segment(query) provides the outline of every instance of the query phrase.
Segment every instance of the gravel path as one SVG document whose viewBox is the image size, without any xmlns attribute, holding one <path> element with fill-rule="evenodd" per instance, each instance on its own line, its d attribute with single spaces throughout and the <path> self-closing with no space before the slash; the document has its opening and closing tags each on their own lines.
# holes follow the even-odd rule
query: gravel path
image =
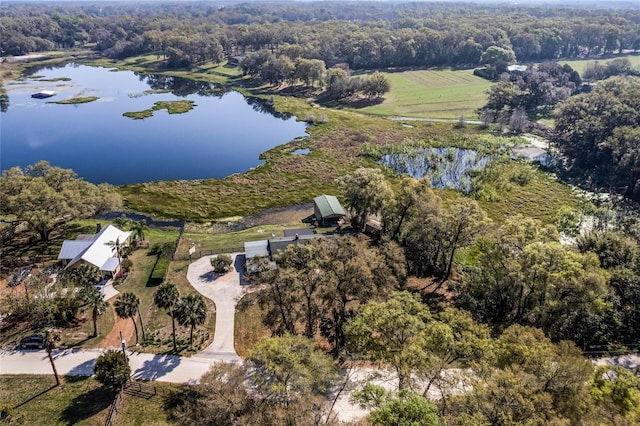
<svg viewBox="0 0 640 426">
<path fill-rule="evenodd" d="M 216 307 L 216 323 L 213 343 L 193 357 L 224 361 L 240 361 L 241 359 L 236 353 L 234 345 L 234 325 L 236 304 L 247 290 L 241 285 L 241 277 L 244 271 L 244 256 L 236 253 L 232 254 L 234 269 L 226 274 L 215 274 L 209 260 L 214 256 L 206 256 L 190 264 L 187 273 L 187 277 L 192 286 L 200 293 L 214 302 Z"/>
</svg>

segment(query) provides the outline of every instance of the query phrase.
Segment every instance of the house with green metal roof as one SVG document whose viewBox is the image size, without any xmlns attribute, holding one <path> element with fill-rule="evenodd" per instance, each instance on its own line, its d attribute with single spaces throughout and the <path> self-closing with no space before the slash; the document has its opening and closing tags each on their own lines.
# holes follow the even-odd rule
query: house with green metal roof
<svg viewBox="0 0 640 426">
<path fill-rule="evenodd" d="M 314 198 L 314 213 L 316 222 L 320 225 L 324 225 L 327 223 L 332 223 L 337 222 L 343 218 L 347 214 L 335 196 L 327 195 L 322 195 Z"/>
</svg>

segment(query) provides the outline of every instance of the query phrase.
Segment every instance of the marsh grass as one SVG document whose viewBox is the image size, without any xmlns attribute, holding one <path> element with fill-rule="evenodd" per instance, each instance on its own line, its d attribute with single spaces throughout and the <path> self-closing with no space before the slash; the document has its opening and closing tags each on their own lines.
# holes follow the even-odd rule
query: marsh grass
<svg viewBox="0 0 640 426">
<path fill-rule="evenodd" d="M 67 77 L 57 77 L 53 78 L 40 78 L 39 81 L 46 82 L 66 82 L 71 81 L 71 78 Z"/>
<path fill-rule="evenodd" d="M 69 104 L 80 104 L 93 102 L 99 99 L 98 97 L 93 96 L 90 96 L 86 97 L 81 97 L 66 99 L 67 100 L 53 101 L 48 102 L 46 103 L 56 104 L 60 104 L 64 105 Z"/>
<path fill-rule="evenodd" d="M 181 100 L 177 101 L 161 101 L 155 102 L 153 108 L 136 112 L 126 112 L 122 114 L 125 117 L 136 119 L 142 119 L 152 117 L 155 111 L 166 110 L 170 114 L 182 114 L 188 112 L 196 106 L 195 102 L 190 100 Z"/>
</svg>

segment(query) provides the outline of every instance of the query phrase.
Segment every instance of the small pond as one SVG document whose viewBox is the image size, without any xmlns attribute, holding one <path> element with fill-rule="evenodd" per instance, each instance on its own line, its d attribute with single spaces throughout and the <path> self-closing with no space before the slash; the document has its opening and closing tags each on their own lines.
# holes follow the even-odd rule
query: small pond
<svg viewBox="0 0 640 426">
<path fill-rule="evenodd" d="M 443 189 L 453 189 L 465 191 L 471 191 L 470 171 L 483 170 L 490 158 L 480 154 L 476 151 L 449 147 L 447 148 L 423 148 L 415 149 L 409 152 L 386 155 L 382 157 L 382 163 L 386 165 L 399 174 L 406 174 L 418 179 L 426 177 L 431 181 L 432 187 Z"/>
<path fill-rule="evenodd" d="M 307 155 L 312 151 L 308 148 L 299 148 L 291 152 L 292 155 Z"/>
<path fill-rule="evenodd" d="M 306 124 L 288 116 L 274 113 L 268 106 L 253 98 L 245 98 L 239 93 L 209 83 L 158 75 L 141 75 L 128 71 L 119 71 L 68 63 L 63 67 L 38 69 L 32 77 L 6 84 L 7 98 L 3 99 L 1 118 L 1 170 L 16 166 L 25 166 L 45 159 L 55 166 L 72 169 L 82 178 L 95 183 L 108 182 L 116 185 L 161 180 L 219 178 L 249 170 L 261 164 L 260 153 L 304 135 Z M 136 119 L 124 117 L 123 113 L 150 110 L 157 101 L 193 101 L 195 107 L 183 113 L 170 115 L 166 109 L 155 110 L 150 118 Z M 65 105 L 49 103 L 79 97 L 98 97 L 94 102 Z M 55 90 L 56 96 L 46 99 L 33 99 L 30 94 L 43 90 Z"/>
</svg>

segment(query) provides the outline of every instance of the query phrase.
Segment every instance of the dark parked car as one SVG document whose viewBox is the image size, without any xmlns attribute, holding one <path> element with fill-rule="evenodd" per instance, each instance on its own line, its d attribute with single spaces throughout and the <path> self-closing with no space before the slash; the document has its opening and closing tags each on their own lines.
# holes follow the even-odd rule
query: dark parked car
<svg viewBox="0 0 640 426">
<path fill-rule="evenodd" d="M 28 337 L 23 338 L 20 342 L 20 349 L 44 349 L 44 340 L 43 336 L 39 335 L 33 335 Z"/>
</svg>

